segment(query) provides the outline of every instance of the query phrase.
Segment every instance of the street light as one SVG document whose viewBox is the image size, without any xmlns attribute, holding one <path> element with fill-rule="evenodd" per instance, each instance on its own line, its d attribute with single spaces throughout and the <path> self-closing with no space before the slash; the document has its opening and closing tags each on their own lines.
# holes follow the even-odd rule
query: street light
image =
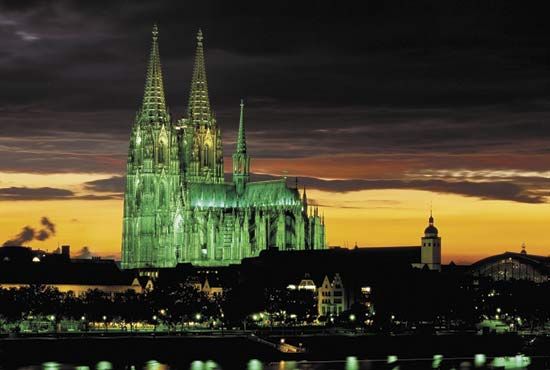
<svg viewBox="0 0 550 370">
<path fill-rule="evenodd" d="M 356 316 L 354 314 L 350 314 L 349 319 L 349 320 L 353 322 L 354 320 L 355 322 Z"/>
</svg>

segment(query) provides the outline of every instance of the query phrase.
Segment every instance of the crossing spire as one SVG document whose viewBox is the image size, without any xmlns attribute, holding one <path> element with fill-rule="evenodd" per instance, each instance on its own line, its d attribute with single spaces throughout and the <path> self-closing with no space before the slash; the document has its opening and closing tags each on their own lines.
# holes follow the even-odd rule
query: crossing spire
<svg viewBox="0 0 550 370">
<path fill-rule="evenodd" d="M 142 105 L 140 113 L 140 118 L 142 121 L 153 123 L 169 123 L 169 118 L 165 98 L 162 71 L 161 67 L 158 43 L 158 36 L 159 34 L 157 25 L 154 23 L 152 31 L 152 43 L 150 56 L 148 65 Z"/>
<path fill-rule="evenodd" d="M 195 56 L 194 66 L 189 99 L 188 114 L 191 120 L 198 123 L 206 123 L 211 117 L 211 112 L 208 92 L 203 43 L 203 35 L 201 29 L 199 29 L 196 37 L 197 41 Z"/>
<path fill-rule="evenodd" d="M 247 153 L 246 142 L 244 123 L 244 104 L 243 99 L 241 99 L 240 108 L 240 117 L 237 142 L 237 147 L 236 152 L 239 153 Z"/>
</svg>

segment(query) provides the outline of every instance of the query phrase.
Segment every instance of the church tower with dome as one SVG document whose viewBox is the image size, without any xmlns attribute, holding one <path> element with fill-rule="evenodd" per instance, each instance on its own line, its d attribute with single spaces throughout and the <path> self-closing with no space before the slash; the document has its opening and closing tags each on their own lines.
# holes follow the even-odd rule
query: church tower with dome
<svg viewBox="0 0 550 370">
<path fill-rule="evenodd" d="M 431 270 L 441 271 L 441 238 L 438 234 L 438 229 L 434 225 L 434 218 L 432 213 L 430 210 L 429 224 L 424 231 L 424 235 L 421 239 L 421 265 L 426 266 Z"/>
</svg>

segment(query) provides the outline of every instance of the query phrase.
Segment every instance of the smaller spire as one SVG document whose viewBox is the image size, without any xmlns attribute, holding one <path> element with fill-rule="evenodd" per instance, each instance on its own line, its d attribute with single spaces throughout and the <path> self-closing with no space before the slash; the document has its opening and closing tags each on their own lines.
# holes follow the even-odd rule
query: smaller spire
<svg viewBox="0 0 550 370">
<path fill-rule="evenodd" d="M 243 99 L 241 99 L 240 106 L 240 115 L 239 126 L 237 142 L 237 153 L 246 153 L 246 141 L 244 123 L 244 103 Z"/>
<path fill-rule="evenodd" d="M 432 205 L 430 205 L 430 211 L 429 224 L 432 225 L 434 224 L 433 212 Z"/>
<path fill-rule="evenodd" d="M 524 241 L 521 246 L 522 250 L 521 249 L 521 254 L 527 254 L 526 248 L 526 244 Z"/>
</svg>

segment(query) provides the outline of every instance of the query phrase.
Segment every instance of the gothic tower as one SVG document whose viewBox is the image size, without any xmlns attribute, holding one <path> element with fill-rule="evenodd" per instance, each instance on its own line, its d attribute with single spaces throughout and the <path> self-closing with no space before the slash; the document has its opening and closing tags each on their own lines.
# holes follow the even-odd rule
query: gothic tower
<svg viewBox="0 0 550 370">
<path fill-rule="evenodd" d="M 241 100 L 240 109 L 240 117 L 237 141 L 236 149 L 232 157 L 233 161 L 233 181 L 236 187 L 237 194 L 242 195 L 244 192 L 245 186 L 249 179 L 249 175 L 250 159 L 247 153 L 244 123 L 244 105 L 243 100 Z"/>
<path fill-rule="evenodd" d="M 180 192 L 179 160 L 177 139 L 173 132 L 165 99 L 164 88 L 158 45 L 158 30 L 155 24 L 152 31 L 152 43 L 141 109 L 137 112 L 131 134 L 127 163 L 126 184 L 124 202 L 122 261 L 123 268 L 131 268 L 153 266 L 171 266 L 175 263 L 174 246 L 175 239 L 174 220 L 176 212 L 181 211 L 182 206 Z"/>
<path fill-rule="evenodd" d="M 317 210 L 308 213 L 308 202 L 306 194 L 301 200 L 299 190 L 288 186 L 285 179 L 252 182 L 249 177 L 250 159 L 247 149 L 244 120 L 244 105 L 241 100 L 239 126 L 236 149 L 233 155 L 233 182 L 225 182 L 221 133 L 210 105 L 205 67 L 202 31 L 198 33 L 187 115 L 175 123 L 171 122 L 165 98 L 158 43 L 158 30 L 155 25 L 152 34 L 152 46 L 148 66 L 143 100 L 132 127 L 128 156 L 124 205 L 122 256 L 122 267 L 126 269 L 174 267 L 178 263 L 190 263 L 203 266 L 217 266 L 240 262 L 243 258 L 255 256 L 268 247 L 276 247 L 287 250 L 322 249 L 326 247 L 324 219 Z"/>
<path fill-rule="evenodd" d="M 441 270 L 441 238 L 438 234 L 438 229 L 434 225 L 434 219 L 431 211 L 430 213 L 429 222 L 428 227 L 424 230 L 424 235 L 421 239 L 421 264 L 428 267 L 431 270 Z"/>
<path fill-rule="evenodd" d="M 209 99 L 204 55 L 202 31 L 199 29 L 197 36 L 197 44 L 187 113 L 187 117 L 179 121 L 183 129 L 183 169 L 187 181 L 205 183 L 224 183 L 223 157 L 221 133 L 211 108 Z"/>
</svg>

